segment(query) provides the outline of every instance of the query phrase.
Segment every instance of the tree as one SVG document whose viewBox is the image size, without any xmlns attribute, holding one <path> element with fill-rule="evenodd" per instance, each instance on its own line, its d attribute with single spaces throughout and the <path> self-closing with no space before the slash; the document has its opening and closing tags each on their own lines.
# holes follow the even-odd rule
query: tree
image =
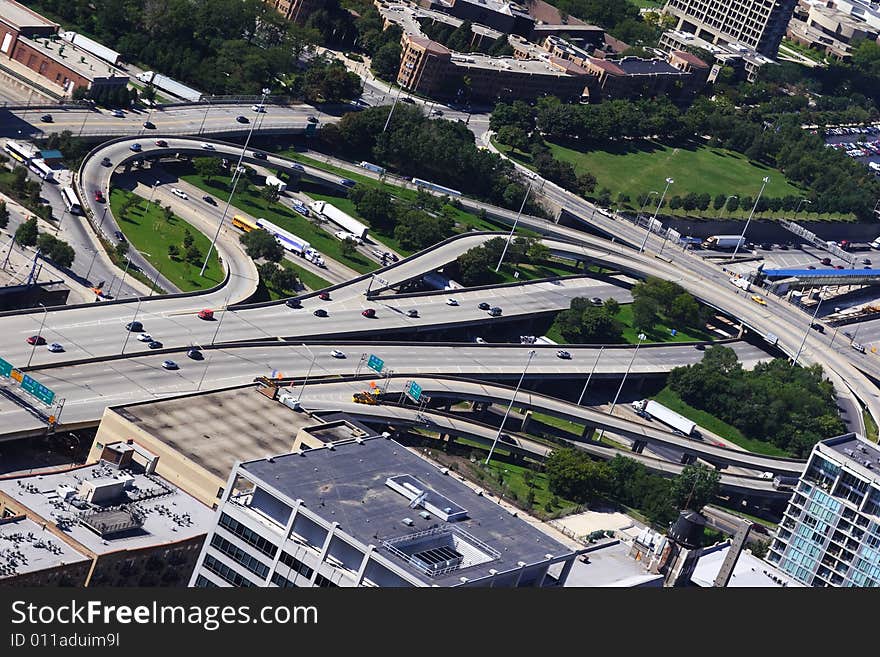
<svg viewBox="0 0 880 657">
<path fill-rule="evenodd" d="M 602 307 L 591 306 L 584 310 L 581 316 L 581 339 L 586 342 L 603 344 L 620 342 L 622 335 L 622 325 Z"/>
<path fill-rule="evenodd" d="M 271 184 L 266 184 L 260 191 L 260 196 L 265 200 L 271 203 L 277 202 L 280 197 L 280 192 L 279 187 Z"/>
<path fill-rule="evenodd" d="M 727 201 L 726 205 L 726 209 L 730 212 L 735 212 L 739 209 L 740 202 L 737 196 L 731 196 Z"/>
<path fill-rule="evenodd" d="M 372 57 L 371 62 L 371 69 L 376 76 L 382 79 L 389 80 L 395 77 L 400 67 L 401 49 L 399 42 L 393 42 L 384 44 Z"/>
<path fill-rule="evenodd" d="M 610 297 L 603 302 L 603 306 L 606 312 L 612 317 L 616 316 L 620 310 L 620 305 L 615 298 Z"/>
<path fill-rule="evenodd" d="M 352 239 L 347 238 L 341 241 L 340 247 L 340 251 L 342 255 L 349 258 L 353 256 L 357 253 L 356 244 Z"/>
<path fill-rule="evenodd" d="M 171 243 L 168 247 L 168 255 L 171 260 L 178 260 L 180 256 L 180 251 L 179 247 Z"/>
<path fill-rule="evenodd" d="M 213 181 L 214 177 L 223 175 L 224 171 L 220 159 L 212 157 L 195 157 L 192 161 L 194 167 L 198 175 L 203 176 L 210 185 Z"/>
<path fill-rule="evenodd" d="M 597 184 L 597 181 L 594 175 L 588 172 L 586 172 L 577 176 L 577 184 L 576 189 L 583 195 L 587 195 L 592 194 Z"/>
<path fill-rule="evenodd" d="M 726 201 L 726 197 L 723 193 L 719 193 L 714 199 L 713 203 L 713 207 L 716 211 L 720 211 L 724 206 Z"/>
<path fill-rule="evenodd" d="M 0 229 L 4 229 L 7 227 L 9 220 L 9 212 L 5 201 L 0 201 Z"/>
<path fill-rule="evenodd" d="M 198 247 L 194 243 L 190 247 L 186 248 L 185 253 L 185 261 L 190 264 L 193 265 L 201 264 L 203 259 L 203 255 Z"/>
<path fill-rule="evenodd" d="M 635 300 L 632 305 L 633 324 L 638 331 L 651 332 L 659 321 L 659 307 L 656 301 L 650 297 L 646 297 Z"/>
<path fill-rule="evenodd" d="M 680 474 L 674 479 L 672 493 L 677 508 L 699 512 L 716 497 L 720 489 L 720 472 L 713 468 L 700 464 L 693 464 L 685 467 Z"/>
<path fill-rule="evenodd" d="M 272 262 L 279 262 L 283 256 L 284 252 L 283 248 L 277 241 L 273 235 L 264 229 L 259 229 L 244 233 L 240 237 L 240 241 L 245 248 L 248 255 L 253 259 L 258 259 L 263 258 Z"/>
<path fill-rule="evenodd" d="M 686 292 L 679 295 L 674 298 L 666 313 L 669 318 L 679 326 L 684 327 L 694 327 L 698 325 L 700 316 L 700 309 L 699 305 L 692 295 Z"/>
<path fill-rule="evenodd" d="M 38 230 L 36 217 L 32 216 L 18 227 L 14 235 L 16 242 L 23 246 L 34 246 L 37 242 Z"/>
<path fill-rule="evenodd" d="M 43 256 L 53 261 L 61 267 L 70 267 L 75 259 L 75 251 L 69 244 L 47 233 L 43 233 L 38 236 L 36 244 L 39 250 Z"/>
<path fill-rule="evenodd" d="M 611 482 L 610 474 L 605 463 L 592 461 L 584 452 L 572 449 L 554 449 L 545 462 L 545 470 L 548 478 L 549 488 L 552 493 L 572 500 L 579 503 L 587 503 L 601 496 L 609 490 Z"/>
<path fill-rule="evenodd" d="M 125 258 L 129 250 L 129 245 L 127 241 L 121 240 L 116 243 L 114 247 L 114 251 L 119 259 Z"/>
<path fill-rule="evenodd" d="M 465 286 L 472 286 L 488 284 L 495 280 L 494 272 L 490 271 L 490 266 L 494 266 L 496 263 L 491 261 L 491 256 L 487 249 L 481 246 L 470 249 L 458 257 L 456 261 L 461 281 Z"/>
<path fill-rule="evenodd" d="M 185 250 L 189 248 L 194 244 L 194 237 L 188 229 L 185 229 L 184 234 L 182 243 Z"/>
</svg>

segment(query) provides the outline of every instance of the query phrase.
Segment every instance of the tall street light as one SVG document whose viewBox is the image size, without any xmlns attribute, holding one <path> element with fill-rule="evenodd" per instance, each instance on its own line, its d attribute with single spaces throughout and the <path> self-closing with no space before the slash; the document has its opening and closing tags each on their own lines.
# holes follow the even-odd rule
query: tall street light
<svg viewBox="0 0 880 657">
<path fill-rule="evenodd" d="M 143 297 L 139 297 L 136 307 L 134 315 L 132 319 L 132 323 L 136 320 Z M 121 354 L 124 354 L 126 346 L 132 331 L 127 330 L 125 339 L 122 347 Z"/>
<path fill-rule="evenodd" d="M 762 185 L 746 223 L 734 252 L 729 262 L 733 263 L 743 243 L 748 228 L 761 197 L 766 186 L 769 181 L 769 176 L 765 176 L 762 180 Z"/>
<path fill-rule="evenodd" d="M 251 126 L 247 137 L 236 166 L 232 181 L 232 187 L 221 217 L 216 230 L 199 275 L 203 277 L 216 242 L 224 223 L 239 179 L 240 179 L 239 170 L 242 161 L 250 141 L 256 122 L 251 122 Z M 264 87 L 262 90 L 263 94 L 260 102 L 260 106 L 264 104 L 266 96 L 268 96 L 270 89 Z"/>
<path fill-rule="evenodd" d="M 792 368 L 796 365 L 800 355 L 803 349 L 810 330 L 814 322 L 820 307 L 823 300 L 820 294 L 816 307 L 812 316 L 810 319 L 799 347 L 792 362 Z"/>
<path fill-rule="evenodd" d="M 675 181 L 671 178 L 667 177 L 665 181 L 666 185 L 658 203 L 657 207 L 646 229 L 646 234 L 642 244 L 639 249 L 639 253 L 643 252 L 655 221 L 669 187 Z"/>
<path fill-rule="evenodd" d="M 201 135 L 204 125 L 206 121 L 211 104 L 211 100 L 213 100 L 213 93 L 211 99 L 206 101 L 206 109 L 199 129 L 197 134 Z"/>
<path fill-rule="evenodd" d="M 805 203 L 811 206 L 812 202 L 804 197 L 799 200 L 792 218 L 792 221 L 795 221 L 802 204 Z"/>
<path fill-rule="evenodd" d="M 311 373 L 313 367 L 316 361 L 316 356 L 307 345 L 303 343 L 302 346 L 312 355 L 312 359 L 304 381 L 301 388 L 300 393 L 295 401 L 298 403 L 301 402 L 303 396 Z"/>
<path fill-rule="evenodd" d="M 38 303 L 38 305 L 42 307 L 44 312 L 43 313 L 41 321 L 40 329 L 37 335 L 37 338 L 41 337 L 44 326 L 47 313 L 47 309 L 43 303 Z M 35 339 L 27 363 L 27 367 L 30 367 L 32 358 L 38 341 L 38 339 Z"/>
<path fill-rule="evenodd" d="M 659 192 L 651 190 L 646 196 L 637 216 L 636 224 L 639 226 L 644 215 L 644 210 L 651 196 L 659 194 Z"/>
<path fill-rule="evenodd" d="M 536 350 L 530 350 L 528 353 L 528 359 L 507 409 L 503 418 L 501 424 L 493 442 L 485 462 L 486 466 L 489 464 L 510 412 L 514 403 L 519 390 L 529 365 L 532 359 L 536 354 Z"/>
<path fill-rule="evenodd" d="M 740 198 L 736 195 L 730 195 L 726 197 L 724 205 L 723 204 L 722 209 L 725 209 L 730 199 L 735 198 Z"/>
<path fill-rule="evenodd" d="M 602 355 L 605 347 L 601 347 L 596 359 L 590 372 L 583 388 L 577 402 L 577 406 L 581 404 L 585 394 L 594 372 Z"/>
<path fill-rule="evenodd" d="M 530 182 L 520 208 L 516 216 L 513 224 L 509 233 L 502 252 L 494 272 L 498 272 L 505 256 L 523 210 L 526 203 L 532 187 L 532 183 Z"/>
<path fill-rule="evenodd" d="M 613 400 L 609 411 L 609 415 L 613 415 L 613 411 L 623 388 L 627 377 L 633 364 L 642 341 L 646 339 L 647 336 L 643 333 L 638 333 L 638 342 L 632 356 L 622 380 Z M 598 438 L 601 439 L 604 435 L 605 430 L 602 429 Z"/>
</svg>

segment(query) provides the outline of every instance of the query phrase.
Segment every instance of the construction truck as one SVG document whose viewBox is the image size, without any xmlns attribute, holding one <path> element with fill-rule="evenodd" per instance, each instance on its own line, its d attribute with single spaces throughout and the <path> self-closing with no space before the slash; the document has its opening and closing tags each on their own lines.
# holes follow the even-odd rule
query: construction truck
<svg viewBox="0 0 880 657">
<path fill-rule="evenodd" d="M 370 405 L 379 405 L 379 390 L 369 391 L 366 390 L 359 392 L 353 394 L 352 401 L 356 403 L 360 403 Z"/>
</svg>

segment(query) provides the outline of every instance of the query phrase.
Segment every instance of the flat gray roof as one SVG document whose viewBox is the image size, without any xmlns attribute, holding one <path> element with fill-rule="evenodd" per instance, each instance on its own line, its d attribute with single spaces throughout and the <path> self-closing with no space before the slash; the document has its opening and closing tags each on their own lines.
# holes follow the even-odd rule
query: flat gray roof
<svg viewBox="0 0 880 657">
<path fill-rule="evenodd" d="M 739 555 L 727 588 L 748 587 L 801 587 L 801 584 L 773 566 L 744 550 Z M 691 580 L 695 585 L 703 587 L 712 587 L 724 561 L 729 553 L 730 547 L 729 543 L 720 545 L 716 550 L 706 553 L 700 557 L 694 570 Z"/>
<path fill-rule="evenodd" d="M 44 37 L 26 38 L 21 40 L 31 47 L 88 79 L 116 77 L 125 78 L 127 85 L 128 77 L 125 72 L 102 59 L 60 38 L 50 40 Z"/>
<path fill-rule="evenodd" d="M 22 517 L 0 523 L 0 582 L 6 578 L 79 562 L 88 561 L 89 557 L 70 546 L 29 518 Z"/>
<path fill-rule="evenodd" d="M 289 451 L 299 430 L 304 427 L 317 424 L 317 420 L 304 413 L 299 413 L 257 392 L 256 386 L 250 386 L 204 394 L 119 407 L 112 410 L 170 446 L 209 472 L 225 480 L 233 469 L 236 460 L 249 460 Z"/>
<path fill-rule="evenodd" d="M 120 470 L 101 462 L 58 473 L 26 476 L 0 481 L 0 490 L 48 523 L 74 519 L 97 512 L 115 512 L 120 507 L 136 510 L 143 518 L 143 525 L 138 529 L 104 538 L 78 521 L 71 523 L 66 531 L 68 536 L 96 554 L 103 554 L 128 549 L 136 549 L 181 541 L 205 533 L 213 516 L 213 510 L 156 475 L 149 476 Z M 83 502 L 78 506 L 62 498 L 58 487 L 68 487 L 77 492 L 84 481 L 120 476 L 127 475 L 133 477 L 132 486 L 119 496 L 94 504 Z"/>
<path fill-rule="evenodd" d="M 876 445 L 858 437 L 854 432 L 822 441 L 820 445 L 839 455 L 841 460 L 854 462 L 873 471 L 874 478 L 880 480 L 880 450 Z"/>
<path fill-rule="evenodd" d="M 627 543 L 613 541 L 588 553 L 589 564 L 576 559 L 564 586 L 569 587 L 621 587 L 662 586 L 663 575 L 648 572 L 643 561 L 637 561 L 629 555 L 630 547 Z"/>
<path fill-rule="evenodd" d="M 383 546 L 378 548 L 379 553 L 421 579 L 440 586 L 459 585 L 462 575 L 474 580 L 488 575 L 491 568 L 501 572 L 517 568 L 520 561 L 529 564 L 546 561 L 548 553 L 556 558 L 572 554 L 572 550 L 533 526 L 513 515 L 488 498 L 477 494 L 453 475 L 445 475 L 434 465 L 391 439 L 375 437 L 358 442 L 343 443 L 332 449 L 322 448 L 274 457 L 272 463 L 264 459 L 241 464 L 241 470 L 257 480 L 261 480 L 291 500 L 301 499 L 308 508 L 328 521 L 338 521 L 342 531 L 365 544 L 381 546 L 383 541 L 397 539 L 437 527 L 462 529 L 500 555 L 495 559 L 431 578 Z M 386 479 L 400 475 L 410 475 L 439 495 L 467 510 L 467 518 L 446 523 L 432 513 L 428 519 L 420 516 L 420 507 L 412 508 L 407 497 L 386 485 Z M 406 517 L 413 521 L 409 525 L 402 522 Z"/>
<path fill-rule="evenodd" d="M 16 27 L 23 28 L 57 27 L 58 24 L 48 20 L 24 6 L 11 0 L 0 0 L 0 19 Z"/>
</svg>

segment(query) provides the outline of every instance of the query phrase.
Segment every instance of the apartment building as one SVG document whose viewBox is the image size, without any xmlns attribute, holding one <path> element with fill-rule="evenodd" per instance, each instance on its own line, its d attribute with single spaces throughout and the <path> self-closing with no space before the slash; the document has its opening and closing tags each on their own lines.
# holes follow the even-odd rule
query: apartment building
<svg viewBox="0 0 880 657">
<path fill-rule="evenodd" d="M 264 0 L 264 2 L 270 5 L 287 20 L 300 24 L 304 23 L 308 16 L 318 9 L 322 8 L 324 4 L 323 0 Z"/>
<path fill-rule="evenodd" d="M 823 2 L 810 2 L 799 5 L 794 17 L 789 24 L 787 36 L 796 42 L 823 52 L 829 57 L 842 61 L 851 57 L 852 46 L 854 42 L 867 39 L 876 41 L 880 33 L 880 26 L 873 26 L 844 12 L 828 6 Z"/>
<path fill-rule="evenodd" d="M 564 585 L 577 553 L 464 484 L 445 468 L 441 469 L 384 435 L 331 443 L 324 447 L 239 463 L 232 474 L 190 583 L 194 587 L 399 587 L 420 586 L 540 587 Z"/>
<path fill-rule="evenodd" d="M 880 587 L 880 449 L 854 432 L 819 442 L 813 449 L 769 549 L 766 560 L 806 586 Z"/>
<path fill-rule="evenodd" d="M 741 43 L 768 57 L 775 57 L 779 44 L 785 33 L 787 25 L 793 13 L 797 0 L 668 0 L 663 12 L 676 19 L 675 30 L 691 33 L 709 42 L 718 44 Z"/>
</svg>

